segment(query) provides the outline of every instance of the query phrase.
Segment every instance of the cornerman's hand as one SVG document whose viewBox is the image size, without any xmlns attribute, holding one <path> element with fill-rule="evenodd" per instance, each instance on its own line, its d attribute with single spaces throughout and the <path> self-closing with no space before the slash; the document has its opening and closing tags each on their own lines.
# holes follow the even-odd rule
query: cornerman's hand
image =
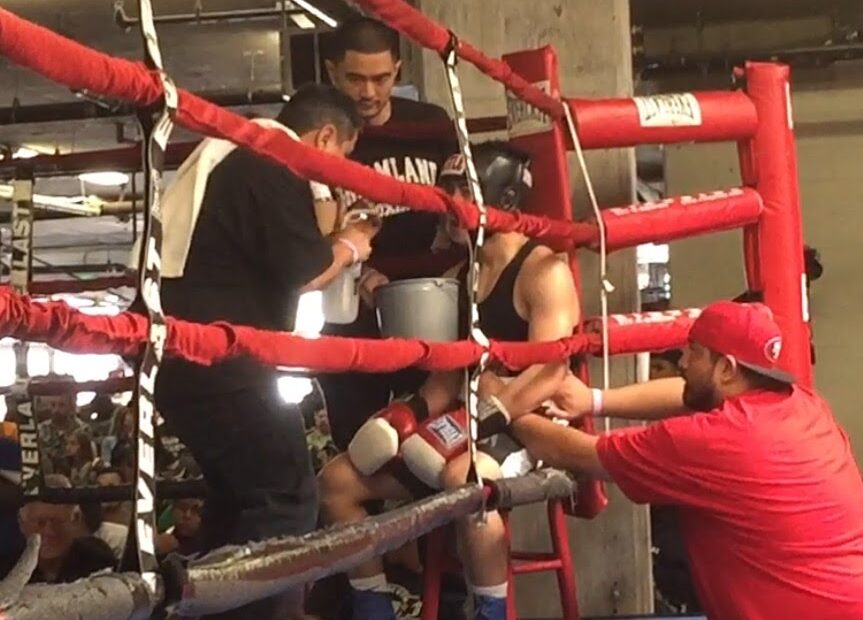
<svg viewBox="0 0 863 620">
<path fill-rule="evenodd" d="M 548 412 L 555 417 L 571 420 L 577 420 L 591 413 L 592 409 L 592 396 L 590 388 L 586 385 L 572 373 L 568 373 L 556 395 L 551 399 L 557 408 Z"/>
</svg>

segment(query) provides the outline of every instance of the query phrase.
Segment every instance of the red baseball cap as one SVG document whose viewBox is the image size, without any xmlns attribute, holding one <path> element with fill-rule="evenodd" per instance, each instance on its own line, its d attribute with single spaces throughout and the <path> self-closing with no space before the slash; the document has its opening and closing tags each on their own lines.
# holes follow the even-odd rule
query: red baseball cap
<svg viewBox="0 0 863 620">
<path fill-rule="evenodd" d="M 745 304 L 728 301 L 720 301 L 707 306 L 693 324 L 689 333 L 689 340 L 720 354 L 734 358 L 737 363 L 767 377 L 786 383 L 795 383 L 794 377 L 776 367 L 781 352 L 782 344 L 782 335 L 770 309 L 766 305 L 758 303 Z"/>
</svg>

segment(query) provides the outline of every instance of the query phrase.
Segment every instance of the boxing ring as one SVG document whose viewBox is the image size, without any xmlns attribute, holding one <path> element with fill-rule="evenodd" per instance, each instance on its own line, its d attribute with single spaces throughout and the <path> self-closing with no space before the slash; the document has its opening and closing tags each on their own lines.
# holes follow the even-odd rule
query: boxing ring
<svg viewBox="0 0 863 620">
<path fill-rule="evenodd" d="M 604 267 L 606 253 L 648 242 L 665 241 L 742 227 L 748 288 L 763 293 L 786 337 L 779 365 L 805 384 L 812 381 L 795 148 L 787 66 L 752 62 L 736 73 L 744 88 L 726 92 L 682 93 L 646 97 L 592 100 L 563 98 L 559 91 L 556 54 L 548 47 L 491 59 L 400 0 L 357 0 L 357 4 L 419 44 L 440 53 L 452 80 L 458 59 L 471 63 L 508 88 L 508 130 L 513 143 L 531 154 L 536 188 L 526 213 L 512 213 L 450 196 L 438 188 L 401 182 L 353 162 L 333 158 L 177 88 L 164 71 L 149 0 L 140 1 L 145 64 L 104 55 L 0 9 L 0 54 L 68 88 L 135 104 L 145 133 L 145 227 L 139 291 L 148 313 L 92 317 L 56 301 L 39 302 L 27 297 L 27 256 L 16 254 L 19 271 L 12 288 L 0 288 L 0 334 L 76 353 L 112 353 L 142 360 L 134 385 L 138 408 L 138 473 L 135 486 L 114 491 L 114 497 L 135 498 L 138 572 L 93 576 L 70 585 L 24 586 L 35 557 L 33 544 L 0 589 L 0 618 L 146 618 L 159 608 L 191 615 L 228 609 L 343 571 L 466 514 L 483 509 L 504 509 L 523 503 L 576 497 L 573 514 L 590 518 L 606 504 L 602 486 L 595 482 L 575 485 L 565 473 L 545 469 L 516 479 L 467 485 L 353 525 L 222 549 L 184 563 L 173 557 L 159 567 L 154 552 L 154 425 L 153 386 L 163 354 L 206 365 L 244 354 L 266 364 L 326 372 L 389 372 L 412 366 L 427 370 L 455 370 L 496 361 L 513 370 L 572 357 L 632 354 L 681 347 L 698 309 L 602 316 L 589 319 L 570 337 L 547 343 L 488 342 L 474 332 L 469 340 L 451 343 L 323 337 L 314 339 L 222 323 L 199 325 L 164 316 L 159 299 L 161 230 L 160 180 L 172 124 L 243 145 L 309 179 L 347 189 L 374 201 L 455 216 L 481 240 L 484 231 L 519 231 L 569 255 L 579 283 L 575 250 L 588 247 L 602 255 L 603 302 L 611 291 Z M 595 221 L 573 222 L 566 153 L 573 149 L 583 164 L 582 150 L 692 141 L 736 141 L 742 174 L 740 187 L 599 210 L 590 191 Z M 32 413 L 19 430 L 24 459 L 22 487 L 26 499 L 62 500 L 64 490 L 43 490 L 38 462 L 38 435 Z M 32 177 L 23 166 L 14 197 L 15 209 L 32 212 Z M 468 123 L 456 99 L 456 135 L 465 150 Z M 39 390 L 32 384 L 20 390 L 25 401 Z M 568 609 L 565 617 L 577 618 L 577 609 Z M 27 250 L 22 240 L 15 251 Z"/>
</svg>

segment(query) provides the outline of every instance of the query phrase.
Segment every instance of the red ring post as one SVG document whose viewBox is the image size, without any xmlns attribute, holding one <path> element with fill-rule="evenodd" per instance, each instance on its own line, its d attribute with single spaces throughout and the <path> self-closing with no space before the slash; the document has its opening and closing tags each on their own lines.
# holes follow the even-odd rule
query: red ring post
<svg viewBox="0 0 863 620">
<path fill-rule="evenodd" d="M 764 209 L 757 225 L 757 243 L 748 234 L 744 249 L 747 265 L 757 265 L 758 269 L 750 277 L 757 275 L 765 303 L 771 308 L 782 331 L 784 339 L 779 365 L 793 374 L 802 385 L 812 385 L 812 373 L 810 339 L 806 301 L 806 287 L 797 161 L 790 96 L 790 70 L 788 66 L 771 63 L 749 62 L 745 68 L 747 91 L 757 110 L 759 122 L 755 135 L 748 145 L 748 153 L 741 158 L 744 163 L 744 181 L 748 176 L 763 199 Z"/>
</svg>

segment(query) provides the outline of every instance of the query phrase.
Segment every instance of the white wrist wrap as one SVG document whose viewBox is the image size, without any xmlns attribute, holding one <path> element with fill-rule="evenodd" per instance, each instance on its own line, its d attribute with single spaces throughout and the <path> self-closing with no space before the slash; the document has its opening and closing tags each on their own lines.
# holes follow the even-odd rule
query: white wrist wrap
<svg viewBox="0 0 863 620">
<path fill-rule="evenodd" d="M 316 202 L 333 200 L 333 196 L 329 186 L 315 181 L 310 181 L 309 184 L 313 197 Z"/>
<path fill-rule="evenodd" d="M 591 414 L 594 416 L 598 416 L 602 415 L 603 411 L 603 393 L 601 389 L 592 388 L 591 391 L 592 398 L 591 401 Z"/>
</svg>

